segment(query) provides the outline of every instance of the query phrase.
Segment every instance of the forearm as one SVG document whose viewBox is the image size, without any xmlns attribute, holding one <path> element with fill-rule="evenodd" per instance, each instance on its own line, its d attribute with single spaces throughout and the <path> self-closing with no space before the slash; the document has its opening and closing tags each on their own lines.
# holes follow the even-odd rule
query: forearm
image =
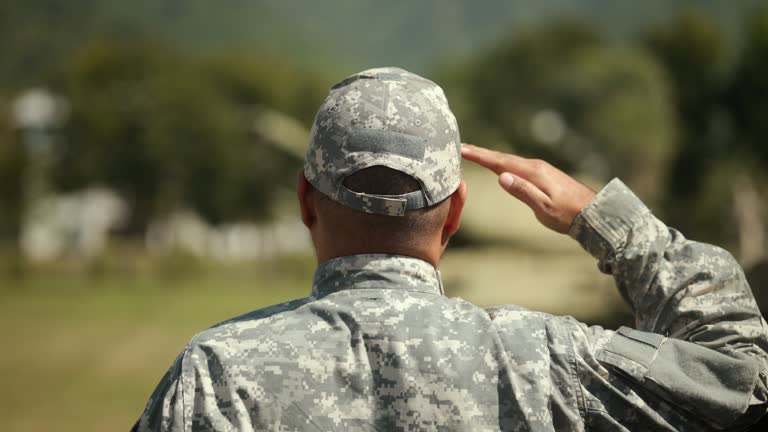
<svg viewBox="0 0 768 432">
<path fill-rule="evenodd" d="M 618 288 L 635 312 L 636 326 L 640 330 L 658 333 L 693 342 L 715 349 L 723 348 L 745 350 L 765 360 L 768 346 L 764 323 L 741 268 L 729 253 L 715 246 L 686 240 L 678 231 L 671 229 L 654 217 L 635 195 L 618 180 L 614 180 L 584 209 L 573 223 L 570 233 L 588 251 L 599 260 L 600 270 L 614 276 Z"/>
<path fill-rule="evenodd" d="M 600 270 L 614 276 L 619 290 L 634 310 L 638 330 L 624 328 L 614 331 L 585 325 L 569 318 L 562 318 L 556 327 L 571 340 L 573 373 L 578 380 L 582 402 L 580 409 L 593 429 L 650 430 L 705 430 L 740 429 L 756 420 L 768 408 L 768 364 L 766 327 L 739 266 L 728 253 L 714 246 L 688 241 L 678 232 L 665 226 L 617 179 L 596 195 L 588 188 L 549 164 L 472 146 L 463 146 L 463 156 L 499 174 L 499 184 L 511 195 L 528 205 L 543 225 L 557 232 L 568 232 L 599 260 Z"/>
<path fill-rule="evenodd" d="M 635 195 L 618 180 L 614 180 L 599 193 L 574 221 L 569 232 L 588 251 L 599 260 L 600 270 L 613 276 L 621 293 L 634 310 L 637 330 L 623 329 L 616 333 L 583 326 L 584 338 L 574 338 L 578 357 L 583 359 L 582 371 L 599 371 L 605 366 L 614 371 L 629 385 L 628 389 L 642 388 L 646 393 L 644 403 L 631 408 L 647 414 L 644 421 L 650 422 L 661 413 L 668 422 L 682 429 L 701 419 L 706 421 L 700 428 L 736 429 L 754 422 L 765 410 L 768 394 L 767 383 L 768 361 L 765 325 L 740 267 L 729 253 L 718 247 L 688 240 L 680 233 L 657 220 Z M 590 375 L 584 381 L 585 392 L 595 395 L 598 406 L 624 406 L 610 398 L 601 398 L 601 394 L 620 388 L 623 384 L 604 382 Z M 667 412 L 666 404 L 673 404 L 678 413 Z"/>
</svg>

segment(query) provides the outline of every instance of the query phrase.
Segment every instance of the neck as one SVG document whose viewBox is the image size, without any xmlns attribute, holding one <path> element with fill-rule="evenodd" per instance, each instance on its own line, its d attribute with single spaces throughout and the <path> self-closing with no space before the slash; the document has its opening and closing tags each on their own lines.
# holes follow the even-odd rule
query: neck
<svg viewBox="0 0 768 432">
<path fill-rule="evenodd" d="M 427 292 L 437 294 L 444 294 L 439 271 L 429 263 L 415 258 L 398 255 L 364 254 L 342 257 L 327 261 L 319 265 L 314 276 L 313 295 L 316 299 L 341 290 L 371 288 Z"/>
<path fill-rule="evenodd" d="M 440 254 L 430 253 L 428 251 L 417 248 L 399 247 L 388 247 L 384 246 L 376 247 L 364 247 L 352 245 L 333 245 L 336 247 L 328 248 L 318 247 L 316 242 L 317 261 L 321 264 L 332 259 L 346 256 L 366 254 L 385 254 L 406 256 L 420 259 L 429 263 L 435 268 L 439 265 Z"/>
</svg>

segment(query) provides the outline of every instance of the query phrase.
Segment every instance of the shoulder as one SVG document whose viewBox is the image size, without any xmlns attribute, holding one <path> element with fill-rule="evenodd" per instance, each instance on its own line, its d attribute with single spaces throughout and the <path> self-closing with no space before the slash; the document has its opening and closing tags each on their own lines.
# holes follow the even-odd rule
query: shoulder
<svg viewBox="0 0 768 432">
<path fill-rule="evenodd" d="M 252 330 L 272 326 L 275 321 L 279 321 L 290 318 L 298 309 L 314 300 L 311 296 L 273 305 L 246 313 L 226 320 L 216 324 L 194 336 L 189 344 L 190 347 L 208 342 L 225 339 L 231 340 L 237 338 L 244 333 L 248 333 Z"/>
<path fill-rule="evenodd" d="M 488 307 L 484 309 L 489 318 L 496 324 L 513 325 L 525 327 L 539 326 L 547 324 L 564 318 L 537 311 L 533 311 L 518 305 L 508 305 L 499 305 Z"/>
<path fill-rule="evenodd" d="M 513 347 L 524 345 L 534 345 L 543 347 L 554 352 L 571 352 L 576 340 L 583 338 L 586 326 L 570 316 L 559 316 L 537 311 L 533 311 L 517 305 L 500 305 L 486 308 L 484 309 L 497 332 L 501 335 L 501 339 Z"/>
</svg>

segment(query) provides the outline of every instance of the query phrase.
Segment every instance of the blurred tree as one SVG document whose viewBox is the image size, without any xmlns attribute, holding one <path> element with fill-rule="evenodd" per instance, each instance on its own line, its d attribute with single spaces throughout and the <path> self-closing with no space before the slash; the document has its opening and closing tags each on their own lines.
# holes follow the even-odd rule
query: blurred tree
<svg viewBox="0 0 768 432">
<path fill-rule="evenodd" d="M 42 81 L 53 78 L 52 76 L 79 44 L 91 37 L 98 26 L 96 22 L 103 9 L 103 3 L 90 0 L 36 0 L 32 1 L 4 1 L 0 5 L 0 89 L 15 90 L 19 87 L 40 85 Z"/>
<path fill-rule="evenodd" d="M 745 48 L 728 89 L 727 99 L 734 115 L 737 129 L 740 133 L 740 141 L 744 151 L 759 158 L 762 167 L 768 167 L 768 115 L 768 101 L 765 97 L 768 93 L 768 7 L 750 17 L 746 26 L 746 37 Z"/>
<path fill-rule="evenodd" d="M 22 200 L 22 184 L 24 164 L 24 150 L 12 128 L 10 121 L 11 117 L 8 100 L 0 97 L 0 243 L 7 243 L 12 249 L 18 245 L 18 236 L 21 228 Z"/>
<path fill-rule="evenodd" d="M 734 206 L 736 211 L 742 259 L 750 261 L 763 259 L 764 264 L 768 258 L 765 239 L 768 235 L 768 121 L 768 102 L 765 97 L 768 92 L 768 7 L 749 17 L 746 27 L 746 37 L 745 48 L 726 93 L 725 99 L 734 117 L 735 129 L 735 141 L 738 147 L 737 154 L 742 163 L 740 167 L 742 178 L 734 182 Z"/>
<path fill-rule="evenodd" d="M 643 37 L 644 45 L 659 59 L 670 79 L 675 97 L 679 126 L 678 145 L 668 175 L 669 181 L 665 196 L 663 208 L 668 223 L 681 229 L 689 235 L 704 240 L 722 242 L 733 235 L 721 229 L 723 220 L 730 216 L 727 205 L 730 194 L 729 183 L 719 184 L 715 179 L 728 179 L 728 172 L 735 167 L 724 160 L 733 149 L 727 107 L 722 105 L 722 91 L 727 79 L 726 53 L 721 32 L 710 20 L 696 13 L 684 13 L 647 32 Z"/>
<path fill-rule="evenodd" d="M 768 134 L 764 119 L 768 112 L 768 105 L 760 96 L 768 90 L 768 15 L 764 12 L 752 15 L 746 28 L 745 48 L 739 57 L 728 51 L 723 34 L 713 22 L 701 15 L 694 13 L 680 15 L 650 31 L 643 38 L 644 44 L 663 64 L 673 85 L 680 125 L 679 146 L 669 173 L 670 182 L 664 202 L 664 214 L 669 223 L 680 228 L 690 236 L 703 240 L 723 244 L 738 250 L 741 258 L 747 260 L 757 259 L 754 249 L 760 249 L 765 230 L 760 201 L 765 202 L 765 194 L 761 197 L 757 191 L 766 189 L 765 168 L 768 164 L 768 151 L 764 144 Z M 734 66 L 732 58 L 739 58 Z"/>
<path fill-rule="evenodd" d="M 522 153 L 547 159 L 570 170 L 581 169 L 605 178 L 620 175 L 646 199 L 653 200 L 663 178 L 674 145 L 675 118 L 663 72 L 652 58 L 635 50 L 605 45 L 591 27 L 576 22 L 564 21 L 506 41 L 473 66 L 470 88 L 467 93 L 472 105 L 475 121 L 487 124 L 500 131 L 500 136 Z"/>
<path fill-rule="evenodd" d="M 275 58 L 261 55 L 257 59 L 253 57 L 242 57 L 232 56 L 207 62 L 208 71 L 228 97 L 240 105 L 249 106 L 267 104 L 272 108 L 294 117 L 308 127 L 312 124 L 316 112 L 323 100 L 331 83 L 321 79 L 321 75 L 297 68 Z"/>
<path fill-rule="evenodd" d="M 103 183 L 115 189 L 131 201 L 133 212 L 131 228 L 135 232 L 142 232 L 151 218 L 188 205 L 214 223 L 232 219 L 269 217 L 271 199 L 280 188 L 293 182 L 298 163 L 293 157 L 248 135 L 248 103 L 271 104 L 261 89 L 233 78 L 232 74 L 157 48 L 116 43 L 101 43 L 83 50 L 70 67 L 67 91 L 72 108 L 63 143 L 59 146 L 56 173 L 57 184 L 62 188 L 77 188 L 93 182 Z"/>
</svg>

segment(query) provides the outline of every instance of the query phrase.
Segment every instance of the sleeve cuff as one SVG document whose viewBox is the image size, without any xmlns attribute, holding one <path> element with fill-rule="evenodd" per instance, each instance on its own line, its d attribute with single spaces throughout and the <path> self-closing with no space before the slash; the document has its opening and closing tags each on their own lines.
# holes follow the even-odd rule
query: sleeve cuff
<svg viewBox="0 0 768 432">
<path fill-rule="evenodd" d="M 640 220 L 651 213 L 648 209 L 621 180 L 615 178 L 605 186 L 579 214 L 574 220 L 569 230 L 569 235 L 580 243 L 584 249 L 602 262 L 611 257 L 625 246 L 630 231 Z"/>
</svg>

